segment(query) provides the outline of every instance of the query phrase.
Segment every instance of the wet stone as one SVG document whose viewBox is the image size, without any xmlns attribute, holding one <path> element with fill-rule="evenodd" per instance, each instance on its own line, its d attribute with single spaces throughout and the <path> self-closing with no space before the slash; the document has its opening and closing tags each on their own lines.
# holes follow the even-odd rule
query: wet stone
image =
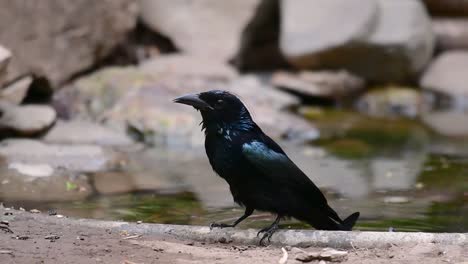
<svg viewBox="0 0 468 264">
<path fill-rule="evenodd" d="M 0 144 L 0 155 L 4 157 L 8 164 L 16 163 L 27 164 L 46 164 L 55 169 L 59 168 L 71 171 L 90 172 L 100 171 L 109 169 L 118 165 L 122 157 L 116 153 L 98 146 L 90 145 L 73 145 L 51 144 L 46 144 L 40 141 L 35 140 L 17 139 L 4 140 Z"/>
<path fill-rule="evenodd" d="M 132 140 L 123 133 L 93 122 L 76 120 L 71 121 L 58 121 L 52 129 L 47 134 L 44 138 L 44 142 L 64 144 L 94 144 L 102 146 L 125 146 L 133 144 Z"/>
<path fill-rule="evenodd" d="M 10 132 L 16 134 L 26 136 L 35 135 L 46 130 L 48 128 L 55 122 L 56 116 L 56 112 L 52 107 L 43 105 L 31 105 L 19 106 L 6 102 L 0 102 L 0 111 L 2 114 L 0 118 L 0 132 L 6 133 Z"/>
</svg>

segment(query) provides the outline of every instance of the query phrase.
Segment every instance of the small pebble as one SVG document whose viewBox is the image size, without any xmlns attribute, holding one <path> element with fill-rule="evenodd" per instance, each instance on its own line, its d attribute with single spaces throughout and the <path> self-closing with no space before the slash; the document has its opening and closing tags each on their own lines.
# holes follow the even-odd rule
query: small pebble
<svg viewBox="0 0 468 264">
<path fill-rule="evenodd" d="M 60 238 L 60 236 L 56 235 L 49 235 L 44 238 L 51 241 L 52 242 L 56 242 L 54 241 Z"/>
<path fill-rule="evenodd" d="M 18 235 L 15 237 L 11 237 L 17 240 L 26 240 L 30 238 L 29 236 L 24 235 L 20 236 Z"/>
<path fill-rule="evenodd" d="M 65 215 L 57 214 L 56 217 L 59 218 L 63 218 L 64 216 Z"/>
<path fill-rule="evenodd" d="M 135 222 L 138 224 L 142 224 L 144 222 L 140 221 Z"/>
<path fill-rule="evenodd" d="M 39 210 L 35 209 L 31 209 L 30 212 L 33 213 L 41 213 Z"/>
<path fill-rule="evenodd" d="M 410 201 L 408 197 L 400 196 L 387 196 L 389 197 L 385 197 L 383 201 L 384 201 L 384 203 L 394 204 L 398 204 L 407 203 Z"/>
<path fill-rule="evenodd" d="M 1 224 L 8 226 L 9 224 L 9 222 L 5 220 L 1 220 L 3 221 L 0 221 L 0 225 Z"/>
<path fill-rule="evenodd" d="M 49 209 L 48 211 L 48 215 L 51 216 L 57 215 L 57 213 L 56 209 Z"/>
</svg>

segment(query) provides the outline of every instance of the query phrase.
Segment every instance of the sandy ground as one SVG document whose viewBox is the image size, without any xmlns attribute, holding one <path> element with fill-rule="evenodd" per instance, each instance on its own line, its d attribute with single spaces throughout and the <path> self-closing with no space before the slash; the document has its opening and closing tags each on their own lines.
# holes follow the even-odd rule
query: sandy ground
<svg viewBox="0 0 468 264">
<path fill-rule="evenodd" d="M 29 212 L 7 211 L 0 209 L 0 219 L 13 219 L 5 214 L 14 213 L 14 220 L 9 221 L 9 226 L 14 233 L 10 233 L 0 230 L 0 263 L 125 263 L 129 264 L 138 263 L 218 263 L 222 264 L 233 263 L 277 263 L 283 255 L 281 248 L 272 246 L 264 247 L 237 245 L 226 243 L 207 244 L 198 242 L 176 240 L 172 238 L 147 235 L 130 234 L 103 229 L 86 227 L 64 223 L 59 224 L 52 222 L 47 224 L 35 221 L 32 217 L 28 217 Z M 340 263 L 410 263 L 426 264 L 437 263 L 468 263 L 468 250 L 458 246 L 447 246 L 431 244 L 420 244 L 405 248 L 390 246 L 386 249 L 358 249 L 348 250 L 347 259 Z M 295 260 L 296 249 L 289 249 L 287 263 L 303 263 Z M 304 251 L 318 251 L 323 250 L 318 248 L 305 248 Z M 309 263 L 319 263 L 317 260 Z"/>
</svg>

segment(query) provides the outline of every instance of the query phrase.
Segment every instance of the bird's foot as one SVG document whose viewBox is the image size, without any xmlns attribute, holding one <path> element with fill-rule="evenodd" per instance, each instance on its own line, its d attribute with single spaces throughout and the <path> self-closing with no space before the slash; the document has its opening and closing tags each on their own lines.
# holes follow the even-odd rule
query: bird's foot
<svg viewBox="0 0 468 264">
<path fill-rule="evenodd" d="M 211 231 L 214 228 L 221 228 L 234 227 L 234 225 L 230 224 L 220 223 L 216 223 L 214 222 L 209 225 Z"/>
<path fill-rule="evenodd" d="M 277 224 L 274 224 L 270 226 L 262 229 L 257 233 L 257 237 L 262 233 L 263 233 L 262 237 L 259 242 L 260 247 L 261 246 L 265 246 L 264 241 L 266 239 L 267 239 L 269 244 L 272 236 L 279 228 Z"/>
<path fill-rule="evenodd" d="M 0 224 L 0 230 L 2 230 L 7 233 L 14 233 L 11 229 L 5 226 L 1 226 Z"/>
</svg>

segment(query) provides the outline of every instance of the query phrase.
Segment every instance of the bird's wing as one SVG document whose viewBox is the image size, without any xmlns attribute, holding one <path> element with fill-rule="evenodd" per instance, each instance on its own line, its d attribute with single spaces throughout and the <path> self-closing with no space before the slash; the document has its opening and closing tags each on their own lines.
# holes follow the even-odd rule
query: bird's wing
<svg viewBox="0 0 468 264">
<path fill-rule="evenodd" d="M 336 221 L 341 222 L 341 220 L 336 213 L 328 205 L 326 199 L 318 187 L 288 158 L 286 154 L 277 151 L 282 151 L 280 148 L 276 151 L 271 148 L 266 144 L 259 141 L 251 141 L 253 142 L 244 143 L 242 147 L 242 153 L 251 164 L 262 172 L 264 175 L 282 186 L 291 186 L 295 192 L 306 197 L 307 201 L 311 202 L 327 211 L 330 217 Z"/>
</svg>

